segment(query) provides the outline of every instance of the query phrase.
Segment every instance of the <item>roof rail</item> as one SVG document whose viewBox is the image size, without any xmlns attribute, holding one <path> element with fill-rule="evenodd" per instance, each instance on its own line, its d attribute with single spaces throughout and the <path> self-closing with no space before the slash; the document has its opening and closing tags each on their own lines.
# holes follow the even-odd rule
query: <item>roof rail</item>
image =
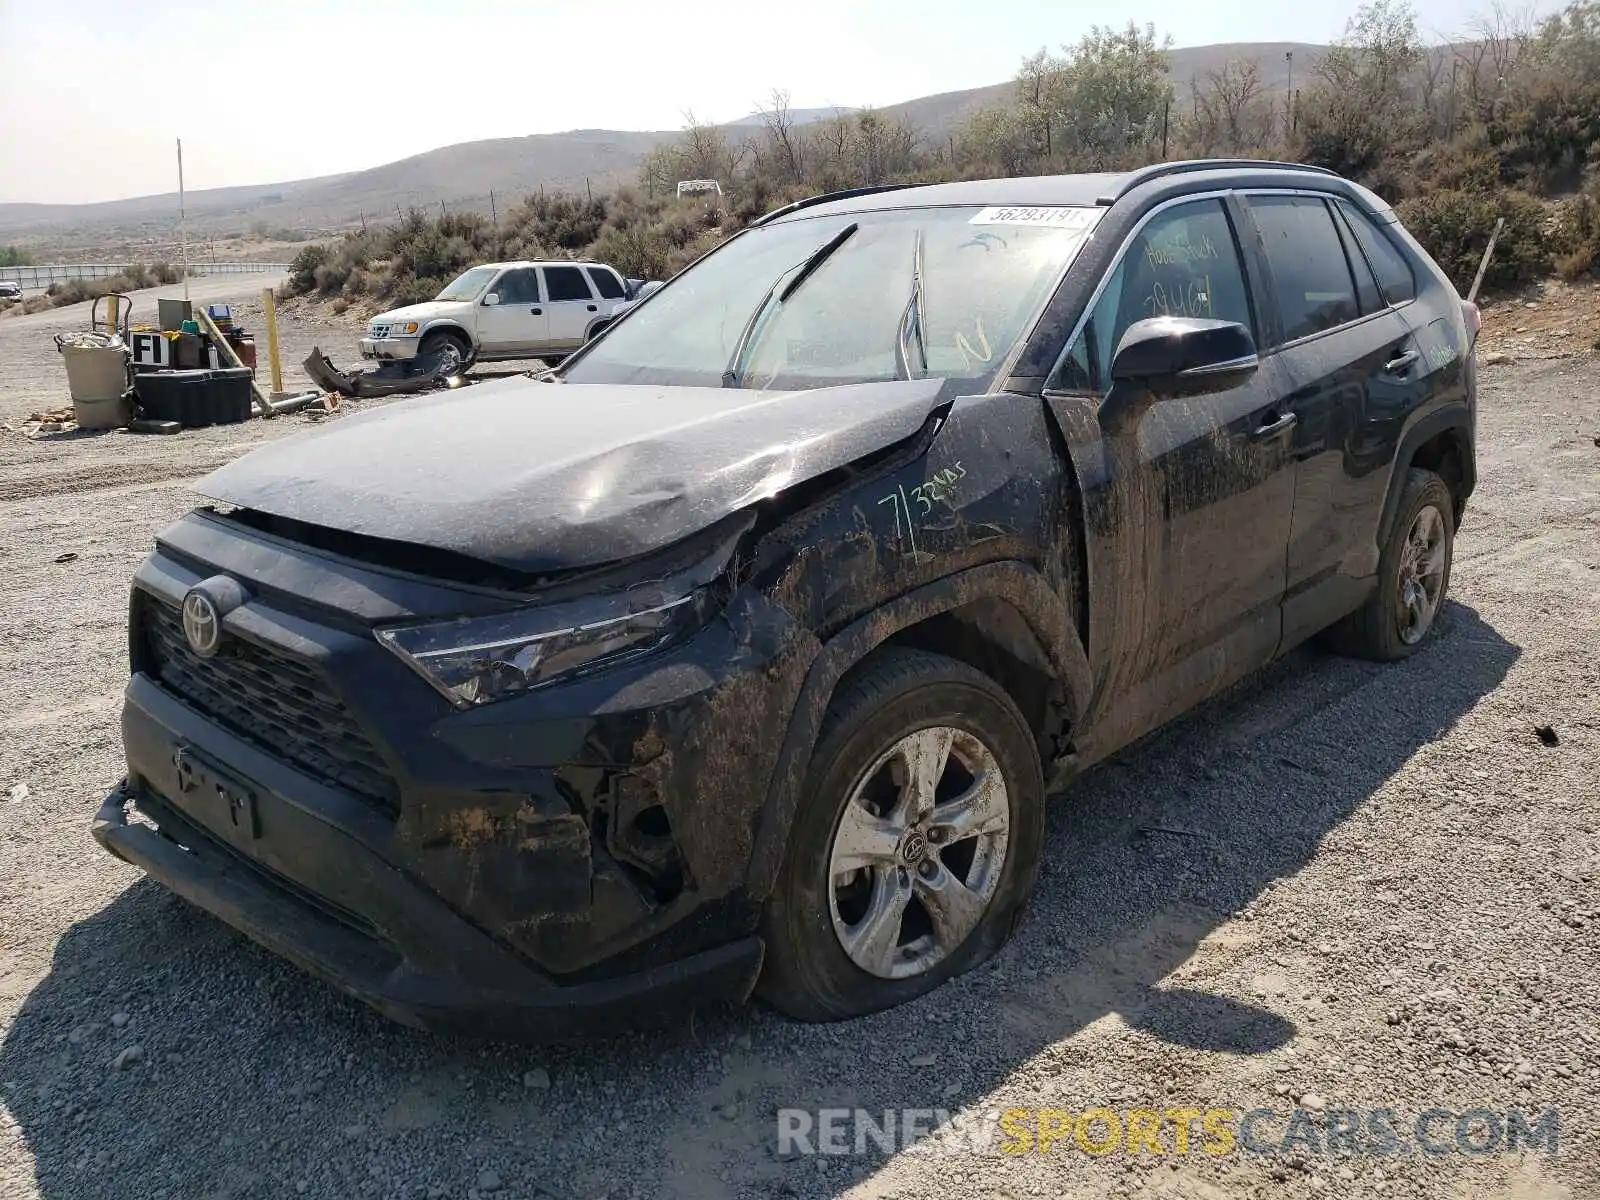
<svg viewBox="0 0 1600 1200">
<path fill-rule="evenodd" d="M 913 187 L 922 186 L 917 184 L 887 184 L 841 190 L 807 197 L 776 209 L 752 222 L 752 226 L 760 226 L 799 210 L 820 204 Z"/>
<path fill-rule="evenodd" d="M 1272 160 L 1234 159 L 1199 159 L 1159 163 L 1136 169 L 1120 179 L 1115 192 L 1102 195 L 1095 200 L 1098 206 L 1110 206 L 1136 187 L 1155 179 L 1173 175 L 1208 170 L 1258 168 L 1299 171 L 1339 177 L 1335 171 L 1322 167 Z"/>
</svg>

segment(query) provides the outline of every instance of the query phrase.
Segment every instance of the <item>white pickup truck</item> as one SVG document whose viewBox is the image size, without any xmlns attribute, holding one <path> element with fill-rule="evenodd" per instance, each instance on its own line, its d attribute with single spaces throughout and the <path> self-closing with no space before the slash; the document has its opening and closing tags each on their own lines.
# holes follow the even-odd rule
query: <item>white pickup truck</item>
<svg viewBox="0 0 1600 1200">
<path fill-rule="evenodd" d="M 444 357 L 447 369 L 461 369 L 477 361 L 535 358 L 557 359 L 580 347 L 633 302 L 643 281 L 627 280 L 612 267 L 602 264 L 568 261 L 495 263 L 472 267 L 443 289 L 434 300 L 397 309 L 374 317 L 359 345 L 362 358 L 389 361 L 437 354 Z"/>
</svg>

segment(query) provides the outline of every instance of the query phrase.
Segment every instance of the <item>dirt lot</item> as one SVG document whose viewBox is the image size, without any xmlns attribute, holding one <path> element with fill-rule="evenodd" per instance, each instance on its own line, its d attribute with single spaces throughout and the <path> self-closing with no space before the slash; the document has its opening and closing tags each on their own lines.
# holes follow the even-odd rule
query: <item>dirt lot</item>
<svg viewBox="0 0 1600 1200">
<path fill-rule="evenodd" d="M 907 1008 L 842 1026 L 800 1027 L 762 1009 L 700 1017 L 692 1028 L 547 1051 L 447 1042 L 388 1025 L 102 855 L 87 833 L 90 814 L 119 774 L 118 695 L 125 673 L 126 582 L 155 531 L 191 503 L 184 480 L 266 438 L 308 425 L 302 417 L 156 439 L 123 434 L 30 440 L 14 431 L 28 410 L 65 397 L 55 352 L 34 317 L 0 325 L 0 526 L 0 848 L 0 1197 L 389 1197 L 1100 1196 L 1600 1197 L 1600 899 L 1600 355 L 1576 345 L 1564 357 L 1484 369 L 1479 489 L 1463 529 L 1441 637 L 1412 662 L 1384 668 L 1302 651 L 1090 774 L 1052 809 L 1043 875 L 1030 917 L 996 963 Z M 776 1109 L 939 1107 L 977 1120 L 1007 1108 L 1273 1109 L 1259 1137 L 1277 1143 L 1298 1104 L 1319 1138 L 1335 1109 L 1392 1109 L 1403 1138 L 1426 1109 L 1559 1112 L 1558 1151 L 1456 1153 L 1449 1120 L 1436 1127 L 1451 1153 L 1090 1156 L 1065 1143 L 1046 1155 L 928 1152 L 780 1157 Z M 294 362 L 326 331 L 295 323 L 287 331 Z"/>
</svg>

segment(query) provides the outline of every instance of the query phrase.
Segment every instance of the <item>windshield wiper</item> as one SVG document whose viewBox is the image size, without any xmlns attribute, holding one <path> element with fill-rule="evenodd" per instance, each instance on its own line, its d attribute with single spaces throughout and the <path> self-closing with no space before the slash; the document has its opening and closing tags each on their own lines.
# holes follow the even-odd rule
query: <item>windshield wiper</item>
<svg viewBox="0 0 1600 1200">
<path fill-rule="evenodd" d="M 745 361 L 754 344 L 756 332 L 770 309 L 787 301 L 810 276 L 841 246 L 858 230 L 858 223 L 851 223 L 842 229 L 799 264 L 782 273 L 767 291 L 742 329 L 722 378 L 722 387 L 738 387 L 741 383 Z M 779 291 L 780 286 L 792 274 L 793 278 Z"/>
<path fill-rule="evenodd" d="M 897 368 L 905 380 L 913 378 L 910 357 L 910 338 L 914 330 L 921 364 L 921 374 L 927 375 L 929 365 L 923 325 L 923 231 L 918 229 L 915 242 L 911 293 L 902 315 L 897 332 L 896 350 Z"/>
</svg>

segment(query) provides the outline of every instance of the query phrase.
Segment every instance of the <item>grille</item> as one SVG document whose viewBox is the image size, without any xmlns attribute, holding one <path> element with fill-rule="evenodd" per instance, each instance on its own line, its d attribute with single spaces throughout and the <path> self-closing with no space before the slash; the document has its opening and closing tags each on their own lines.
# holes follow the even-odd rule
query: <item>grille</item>
<svg viewBox="0 0 1600 1200">
<path fill-rule="evenodd" d="M 375 324 L 370 327 L 369 336 L 373 339 L 381 340 L 389 336 L 390 326 L 386 324 Z"/>
<path fill-rule="evenodd" d="M 352 792 L 391 816 L 398 814 L 399 790 L 385 763 L 318 668 L 242 639 L 225 637 L 221 650 L 209 660 L 195 654 L 184 635 L 176 608 L 148 598 L 139 605 L 144 638 L 157 679 L 169 691 L 239 735 L 306 772 Z"/>
</svg>

